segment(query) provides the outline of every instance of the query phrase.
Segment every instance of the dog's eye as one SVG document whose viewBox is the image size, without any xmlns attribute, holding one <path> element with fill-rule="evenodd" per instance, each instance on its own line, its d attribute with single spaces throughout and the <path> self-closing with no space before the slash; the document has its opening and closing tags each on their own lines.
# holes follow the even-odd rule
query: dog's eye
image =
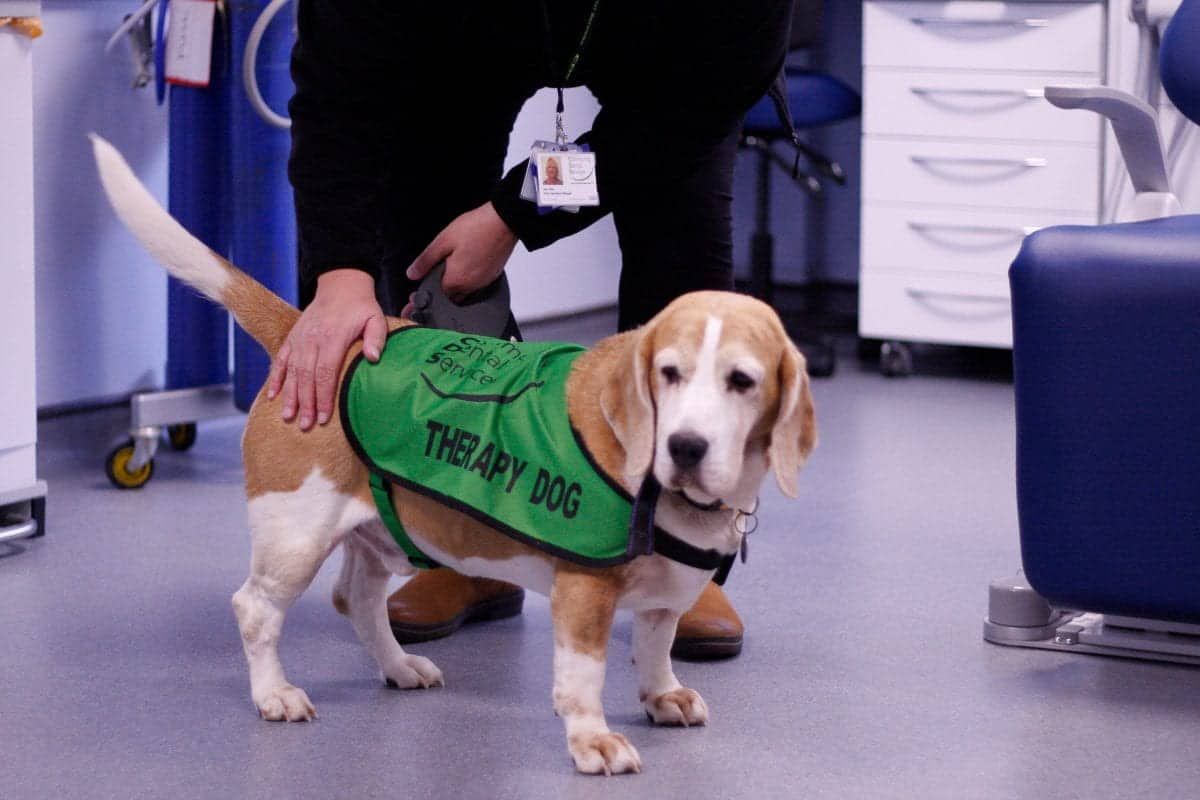
<svg viewBox="0 0 1200 800">
<path fill-rule="evenodd" d="M 739 370 L 733 370 L 728 377 L 728 386 L 734 391 L 741 393 L 745 392 L 755 385 L 754 379 L 745 373 Z"/>
<path fill-rule="evenodd" d="M 669 366 L 663 366 L 660 371 L 667 383 L 673 385 L 679 382 L 681 376 L 677 367 L 668 365 Z"/>
</svg>

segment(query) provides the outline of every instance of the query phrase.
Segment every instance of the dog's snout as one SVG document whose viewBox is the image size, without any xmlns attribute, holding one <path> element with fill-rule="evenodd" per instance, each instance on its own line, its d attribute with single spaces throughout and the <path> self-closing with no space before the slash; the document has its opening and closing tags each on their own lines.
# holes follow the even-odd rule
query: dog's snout
<svg viewBox="0 0 1200 800">
<path fill-rule="evenodd" d="M 674 463 L 679 467 L 684 469 L 696 466 L 704 457 L 708 449 L 708 441 L 701 435 L 689 432 L 672 433 L 668 438 L 668 451 Z"/>
</svg>

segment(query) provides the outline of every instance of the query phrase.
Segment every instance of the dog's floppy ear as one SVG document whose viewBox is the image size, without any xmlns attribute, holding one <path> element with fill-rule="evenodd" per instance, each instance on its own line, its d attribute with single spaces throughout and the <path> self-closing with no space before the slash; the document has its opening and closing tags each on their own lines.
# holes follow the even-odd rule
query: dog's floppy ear
<svg viewBox="0 0 1200 800">
<path fill-rule="evenodd" d="M 771 431 L 767 455 L 781 490 L 787 497 L 795 498 L 798 494 L 797 480 L 799 471 L 817 443 L 814 405 L 810 390 L 804 357 L 792 343 L 788 341 L 781 359 L 778 373 L 780 392 L 778 414 Z"/>
<path fill-rule="evenodd" d="M 650 384 L 653 353 L 653 328 L 648 324 L 629 335 L 631 340 L 626 352 L 620 357 L 601 394 L 601 408 L 606 420 L 625 452 L 627 474 L 642 475 L 650 470 L 653 458 L 655 434 L 655 410 Z"/>
</svg>

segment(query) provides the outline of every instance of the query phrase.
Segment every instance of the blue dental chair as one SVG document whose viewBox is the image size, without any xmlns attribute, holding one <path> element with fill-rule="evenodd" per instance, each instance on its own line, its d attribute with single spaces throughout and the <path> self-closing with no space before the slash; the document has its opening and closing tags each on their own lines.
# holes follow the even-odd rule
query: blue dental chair
<svg viewBox="0 0 1200 800">
<path fill-rule="evenodd" d="M 1200 215 L 1180 215 L 1151 107 L 1107 88 L 1047 87 L 1047 98 L 1058 106 L 1096 110 L 1111 120 L 1136 193 L 1131 222 L 1092 227 L 1064 226 L 1044 229 L 1028 237 L 1010 270 L 1013 312 L 1017 447 L 1017 496 L 1024 577 L 992 583 L 985 639 L 998 643 L 1200 664 Z M 1200 0 L 1184 0 L 1162 36 L 1160 65 L 1163 89 L 1182 114 L 1200 125 Z"/>
</svg>

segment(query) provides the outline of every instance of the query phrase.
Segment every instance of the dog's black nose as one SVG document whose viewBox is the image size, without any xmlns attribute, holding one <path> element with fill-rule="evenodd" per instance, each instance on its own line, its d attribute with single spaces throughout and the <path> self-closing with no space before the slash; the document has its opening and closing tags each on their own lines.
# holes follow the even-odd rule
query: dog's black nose
<svg viewBox="0 0 1200 800">
<path fill-rule="evenodd" d="M 708 443 L 705 438 L 697 434 L 688 432 L 689 433 L 674 433 L 668 437 L 668 450 L 672 459 L 677 466 L 684 469 L 693 467 L 700 463 L 708 450 Z"/>
</svg>

